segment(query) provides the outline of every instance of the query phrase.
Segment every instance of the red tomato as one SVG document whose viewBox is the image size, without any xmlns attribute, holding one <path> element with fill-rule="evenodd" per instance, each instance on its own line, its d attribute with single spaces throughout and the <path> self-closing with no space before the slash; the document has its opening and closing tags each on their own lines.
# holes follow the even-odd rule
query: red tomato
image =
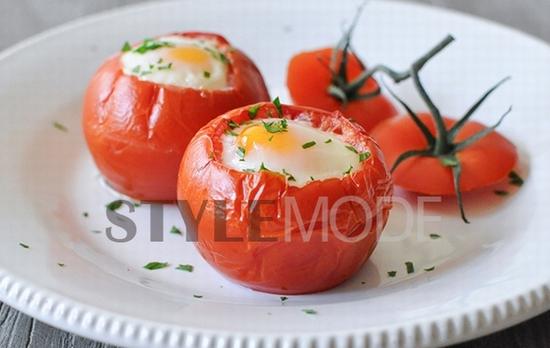
<svg viewBox="0 0 550 348">
<path fill-rule="evenodd" d="M 457 153 L 457 158 L 460 162 L 462 169 L 460 181 L 460 190 L 464 192 L 492 185 L 505 179 L 516 164 L 518 156 L 515 146 L 509 141 L 497 132 L 491 132 L 490 134 Z M 414 157 L 404 161 L 393 173 L 393 178 L 396 185 L 413 192 L 431 195 L 456 195 L 451 168 L 444 166 L 437 157 Z M 388 165 L 391 166 L 402 153 L 415 149 L 423 149 L 427 147 L 427 141 L 409 115 L 405 115 L 385 121 L 375 128 L 372 134 L 381 147 Z M 461 141 L 486 128 L 483 124 L 470 120 L 457 134 L 456 143 Z M 432 134 L 435 134 L 435 126 L 432 116 L 425 113 L 418 116 L 424 122 Z M 448 130 L 456 121 L 449 118 L 444 118 L 445 124 Z"/>
<path fill-rule="evenodd" d="M 167 201 L 176 199 L 176 186 L 178 166 L 186 146 L 195 133 L 211 119 L 233 108 L 256 102 L 269 100 L 268 92 L 260 72 L 251 60 L 243 53 L 238 50 L 229 49 L 227 55 L 229 62 L 229 79 L 231 87 L 227 89 L 210 91 L 156 84 L 123 74 L 119 54 L 110 58 L 101 66 L 92 79 L 86 93 L 84 101 L 83 122 L 84 133 L 90 150 L 98 168 L 109 184 L 118 191 L 133 198 L 151 201 Z M 201 37 L 218 41 L 219 47 L 226 47 L 230 44 L 220 35 L 204 33 L 181 33 L 176 35 L 188 37 Z"/>
<path fill-rule="evenodd" d="M 325 48 L 317 50 L 305 52 L 293 56 L 288 66 L 287 79 L 287 85 L 294 104 L 310 106 L 330 111 L 338 110 L 369 131 L 380 122 L 397 114 L 396 110 L 391 101 L 383 95 L 365 100 L 353 100 L 344 104 L 326 91 L 331 84 L 332 75 L 327 65 L 332 55 L 333 48 Z M 356 56 L 351 53 L 348 57 L 347 72 L 350 80 L 356 78 L 364 69 Z M 359 92 L 364 93 L 373 92 L 378 86 L 377 82 L 372 78 L 366 82 Z"/>
<path fill-rule="evenodd" d="M 282 105 L 283 118 L 293 119 L 307 115 L 313 127 L 341 134 L 341 138 L 359 151 L 369 151 L 372 155 L 362 162 L 360 168 L 340 178 L 313 181 L 302 187 L 290 186 L 284 176 L 274 172 L 264 171 L 250 173 L 231 169 L 222 162 L 222 135 L 229 129 L 228 120 L 241 123 L 249 120 L 248 108 L 239 108 L 216 118 L 198 132 L 189 145 L 182 160 L 178 180 L 178 199 L 185 221 L 189 221 L 200 214 L 197 248 L 205 259 L 222 274 L 243 285 L 259 291 L 284 294 L 297 294 L 321 291 L 335 286 L 352 276 L 365 262 L 376 246 L 380 231 L 385 226 L 391 205 L 380 198 L 391 195 L 392 187 L 390 175 L 384 164 L 380 150 L 374 141 L 358 126 L 350 122 L 338 112 L 328 112 L 310 108 Z M 333 207 L 338 200 L 348 196 L 363 200 L 372 212 L 370 217 L 356 204 L 348 202 L 336 210 L 334 225 L 338 230 L 329 227 L 323 241 L 323 219 L 314 217 L 319 197 L 327 197 L 327 207 Z M 215 207 L 214 200 L 226 203 L 226 216 L 217 214 L 226 227 L 225 235 L 238 240 L 225 241 L 216 236 Z M 258 241 L 249 234 L 254 218 L 249 209 L 254 202 L 265 202 L 259 205 L 259 214 L 266 220 L 259 223 L 260 229 L 258 235 L 262 238 L 275 238 L 269 241 Z M 279 111 L 270 103 L 262 103 L 255 119 L 267 118 Z M 301 219 L 284 209 L 288 199 L 295 199 Z M 312 228 L 311 240 L 301 239 L 300 227 L 305 229 Z M 348 238 L 363 236 L 352 242 L 341 239 L 337 232 Z M 285 241 L 285 230 L 291 238 Z"/>
</svg>

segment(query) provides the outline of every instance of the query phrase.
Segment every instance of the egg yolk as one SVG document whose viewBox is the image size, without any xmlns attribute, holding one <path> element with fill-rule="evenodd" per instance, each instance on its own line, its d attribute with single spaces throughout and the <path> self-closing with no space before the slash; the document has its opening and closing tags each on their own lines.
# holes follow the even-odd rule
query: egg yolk
<svg viewBox="0 0 550 348">
<path fill-rule="evenodd" d="M 211 56 L 207 51 L 201 48 L 192 46 L 184 46 L 170 49 L 170 56 L 175 60 L 179 61 L 193 64 L 201 66 L 209 66 Z"/>
<path fill-rule="evenodd" d="M 263 124 L 258 124 L 249 126 L 241 131 L 236 140 L 237 146 L 244 148 L 246 153 L 259 148 L 268 149 L 278 153 L 288 153 L 294 151 L 299 145 L 293 131 L 286 130 L 281 132 L 271 133 L 265 128 Z"/>
</svg>

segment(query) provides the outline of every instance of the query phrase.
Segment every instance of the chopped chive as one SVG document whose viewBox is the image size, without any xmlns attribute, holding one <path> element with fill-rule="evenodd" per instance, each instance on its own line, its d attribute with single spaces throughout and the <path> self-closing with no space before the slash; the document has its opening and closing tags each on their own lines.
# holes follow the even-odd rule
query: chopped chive
<svg viewBox="0 0 550 348">
<path fill-rule="evenodd" d="M 175 226 L 172 226 L 171 230 L 170 231 L 171 235 L 172 234 L 182 235 L 182 233 L 180 229 Z"/>
<path fill-rule="evenodd" d="M 232 129 L 238 128 L 239 126 L 239 124 L 232 120 L 228 120 L 227 122 L 228 126 Z"/>
<path fill-rule="evenodd" d="M 276 108 L 279 115 L 281 118 L 283 115 L 282 107 L 279 97 L 276 97 L 272 102 Z"/>
<path fill-rule="evenodd" d="M 295 177 L 289 173 L 284 169 L 282 169 L 283 175 L 284 173 L 287 177 L 287 180 L 290 181 L 296 181 Z"/>
<path fill-rule="evenodd" d="M 405 262 L 406 268 L 408 274 L 411 274 L 415 272 L 414 265 L 412 262 L 408 261 L 409 262 Z"/>
<path fill-rule="evenodd" d="M 350 167 L 342 174 L 346 175 L 350 174 L 353 169 L 353 167 L 351 164 Z"/>
<path fill-rule="evenodd" d="M 257 104 L 250 107 L 249 107 L 248 111 L 248 115 L 251 120 L 252 120 L 256 117 L 258 112 L 260 108 L 260 104 Z"/>
<path fill-rule="evenodd" d="M 199 299 L 203 298 L 203 296 L 202 295 L 198 295 L 194 294 L 193 297 Z"/>
<path fill-rule="evenodd" d="M 272 133 L 288 132 L 287 131 L 288 123 L 286 119 L 283 119 L 279 121 L 267 122 L 262 121 L 263 125 L 267 132 Z"/>
<path fill-rule="evenodd" d="M 160 71 L 161 70 L 170 70 L 172 68 L 173 64 L 171 61 L 170 63 L 164 66 L 158 66 L 158 70 Z"/>
<path fill-rule="evenodd" d="M 306 149 L 312 147 L 316 145 L 316 142 L 314 141 L 311 141 L 304 143 L 302 146 L 303 149 Z"/>
<path fill-rule="evenodd" d="M 203 76 L 206 78 L 210 78 L 211 74 L 209 71 L 203 71 Z"/>
<path fill-rule="evenodd" d="M 428 272 L 432 272 L 431 271 L 435 270 L 435 266 L 431 266 L 433 267 L 425 268 L 424 267 L 424 271 Z"/>
<path fill-rule="evenodd" d="M 523 185 L 524 183 L 524 179 L 520 177 L 518 173 L 514 171 L 511 171 L 508 176 L 510 180 L 509 181 L 510 184 L 518 187 Z"/>
<path fill-rule="evenodd" d="M 271 142 L 274 136 L 275 135 L 271 135 L 268 139 L 269 142 Z"/>
<path fill-rule="evenodd" d="M 260 168 L 259 167 L 259 171 L 270 171 L 264 164 L 262 161 Z"/>
<path fill-rule="evenodd" d="M 19 242 L 19 245 L 24 248 L 27 249 L 31 248 L 30 247 L 30 246 L 21 242 Z"/>
<path fill-rule="evenodd" d="M 329 139 L 327 140 L 323 143 L 328 144 L 332 142 L 332 139 Z"/>
<path fill-rule="evenodd" d="M 349 150 L 357 154 L 358 154 L 358 151 L 355 149 L 356 148 L 350 145 L 346 145 L 345 147 Z"/>
<path fill-rule="evenodd" d="M 58 263 L 56 264 L 60 267 L 65 267 L 65 264 L 63 263 Z"/>
<path fill-rule="evenodd" d="M 166 262 L 151 262 L 142 267 L 149 270 L 156 270 L 165 268 L 169 266 L 170 265 Z"/>
<path fill-rule="evenodd" d="M 288 297 L 284 296 L 281 296 L 280 299 L 281 302 L 284 302 L 288 300 Z"/>
<path fill-rule="evenodd" d="M 141 67 L 142 66 L 139 65 L 135 66 L 132 70 L 131 69 L 132 73 L 139 74 L 141 69 Z"/>
<path fill-rule="evenodd" d="M 312 315 L 316 315 L 317 313 L 318 312 L 312 309 L 302 309 L 302 310 L 305 314 Z"/>
<path fill-rule="evenodd" d="M 362 162 L 369 158 L 370 158 L 371 154 L 370 152 L 363 152 L 359 154 L 359 161 Z"/>
<path fill-rule="evenodd" d="M 499 196 L 506 196 L 510 193 L 508 191 L 502 190 L 494 190 L 494 194 L 498 195 Z"/>
<path fill-rule="evenodd" d="M 315 178 L 312 176 L 310 176 L 310 180 L 313 181 L 315 181 Z"/>
<path fill-rule="evenodd" d="M 159 58 L 157 62 L 157 64 L 162 64 L 163 62 L 163 58 Z"/>
<path fill-rule="evenodd" d="M 143 71 L 138 75 L 142 76 L 145 76 L 152 73 L 152 71 L 150 70 L 145 70 L 147 71 Z"/>
<path fill-rule="evenodd" d="M 243 161 L 246 153 L 246 149 L 242 147 L 238 146 L 240 147 L 237 147 L 237 152 L 236 150 L 237 156 L 241 159 L 239 160 Z"/>
<path fill-rule="evenodd" d="M 60 123 L 56 121 L 54 121 L 53 124 L 54 128 L 55 128 L 61 131 L 66 132 L 68 131 L 67 127 Z"/>
<path fill-rule="evenodd" d="M 115 200 L 106 205 L 106 208 L 111 211 L 115 211 L 121 207 L 123 203 L 123 201 L 121 200 Z"/>
<path fill-rule="evenodd" d="M 84 212 L 82 213 L 83 217 L 87 218 L 88 216 L 89 218 L 89 213 L 88 212 Z"/>
<path fill-rule="evenodd" d="M 441 237 L 441 235 L 433 233 L 429 235 L 431 239 L 440 239 Z"/>
<path fill-rule="evenodd" d="M 176 268 L 176 270 L 184 271 L 189 272 L 193 272 L 194 270 L 194 266 L 189 264 L 179 264 Z"/>
<path fill-rule="evenodd" d="M 237 136 L 238 136 L 238 134 L 231 130 L 226 130 L 225 133 L 226 135 Z"/>
<path fill-rule="evenodd" d="M 175 46 L 171 43 L 163 41 L 160 41 L 152 39 L 145 39 L 141 45 L 133 51 L 140 54 L 144 54 L 149 51 L 164 47 L 171 47 Z"/>
<path fill-rule="evenodd" d="M 253 173 L 257 172 L 255 170 L 251 168 L 246 168 L 248 169 L 243 169 L 244 172 Z"/>
<path fill-rule="evenodd" d="M 388 271 L 387 273 L 388 277 L 391 277 L 392 278 L 396 276 L 397 272 L 398 271 Z"/>
<path fill-rule="evenodd" d="M 122 52 L 127 52 L 132 50 L 132 46 L 131 45 L 127 40 L 123 45 L 121 49 Z"/>
</svg>

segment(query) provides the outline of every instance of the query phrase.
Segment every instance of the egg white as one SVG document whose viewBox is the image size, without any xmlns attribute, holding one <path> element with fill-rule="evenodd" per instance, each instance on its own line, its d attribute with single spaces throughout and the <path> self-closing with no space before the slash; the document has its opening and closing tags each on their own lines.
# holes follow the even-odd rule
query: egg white
<svg viewBox="0 0 550 348">
<path fill-rule="evenodd" d="M 292 133 L 292 144 L 284 152 L 279 148 L 272 146 L 268 143 L 255 146 L 242 156 L 238 148 L 237 137 L 243 130 L 250 126 L 259 124 L 263 126 L 262 122 L 277 122 L 281 119 L 265 119 L 250 122 L 240 126 L 223 135 L 222 139 L 223 147 L 222 159 L 224 164 L 231 168 L 243 171 L 253 171 L 258 172 L 263 167 L 271 171 L 280 173 L 286 176 L 290 186 L 303 186 L 309 182 L 316 180 L 322 180 L 330 178 L 340 178 L 347 174 L 351 173 L 359 168 L 360 160 L 359 154 L 349 149 L 350 145 L 341 140 L 337 134 L 323 131 L 313 127 L 306 121 L 287 120 L 287 131 Z M 316 144 L 303 149 L 304 144 L 314 142 Z"/>
<path fill-rule="evenodd" d="M 168 36 L 155 39 L 159 42 L 167 43 L 167 47 L 162 47 L 147 51 L 143 53 L 136 52 L 137 45 L 120 56 L 124 74 L 134 76 L 141 80 L 155 83 L 202 90 L 216 90 L 228 88 L 228 63 L 224 58 L 226 52 L 222 52 L 215 41 L 202 38 L 189 38 L 178 36 Z M 196 47 L 208 53 L 208 61 L 203 64 L 195 64 L 175 59 L 171 55 L 171 50 L 180 47 Z M 209 68 L 203 68 L 205 64 Z"/>
</svg>

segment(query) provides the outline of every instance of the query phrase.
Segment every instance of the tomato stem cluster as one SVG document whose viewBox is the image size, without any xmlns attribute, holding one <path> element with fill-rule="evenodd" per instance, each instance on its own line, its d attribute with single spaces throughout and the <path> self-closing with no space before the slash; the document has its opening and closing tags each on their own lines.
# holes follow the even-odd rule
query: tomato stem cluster
<svg viewBox="0 0 550 348">
<path fill-rule="evenodd" d="M 494 131 L 511 111 L 511 106 L 494 125 L 487 127 L 464 140 L 456 143 L 456 137 L 458 133 L 466 124 L 475 112 L 491 94 L 511 77 L 506 77 L 483 94 L 457 122 L 449 128 L 446 127 L 440 111 L 431 98 L 422 84 L 419 73 L 428 60 L 424 57 L 414 62 L 408 71 L 421 98 L 428 108 L 436 127 L 436 134 L 434 135 L 409 106 L 392 91 L 388 88 L 393 97 L 404 107 L 425 138 L 428 145 L 426 149 L 413 149 L 405 152 L 399 156 L 393 165 L 391 171 L 395 171 L 398 166 L 406 160 L 413 157 L 426 156 L 438 158 L 443 166 L 448 167 L 452 170 L 454 188 L 463 221 L 469 223 L 465 213 L 462 198 L 462 193 L 460 189 L 460 180 L 462 168 L 456 154 Z M 439 44 L 426 55 L 432 57 L 453 42 L 454 38 L 449 35 Z M 394 76 L 403 76 L 407 73 L 402 73 Z M 399 78 L 393 80 L 399 83 Z"/>
</svg>

